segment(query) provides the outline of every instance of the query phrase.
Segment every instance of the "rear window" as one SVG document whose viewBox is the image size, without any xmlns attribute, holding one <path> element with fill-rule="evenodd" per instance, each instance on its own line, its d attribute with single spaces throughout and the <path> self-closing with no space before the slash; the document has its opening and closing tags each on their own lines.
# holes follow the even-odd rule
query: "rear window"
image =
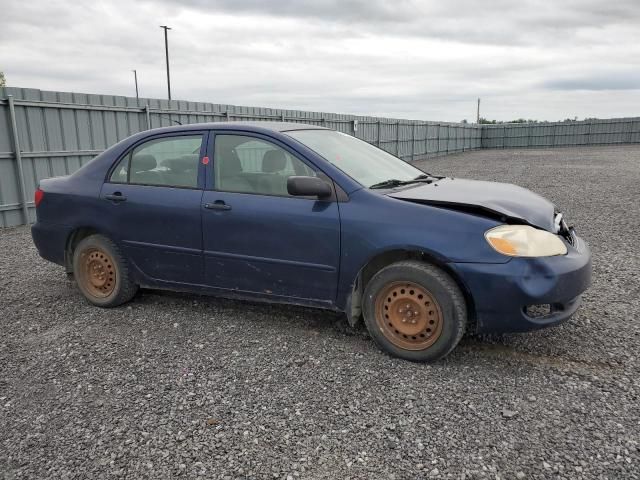
<svg viewBox="0 0 640 480">
<path fill-rule="evenodd" d="M 110 179 L 112 183 L 122 183 L 192 188 L 196 188 L 198 181 L 198 168 L 203 135 L 194 135 L 176 136 L 154 139 L 139 145 L 125 156 L 115 168 Z"/>
</svg>

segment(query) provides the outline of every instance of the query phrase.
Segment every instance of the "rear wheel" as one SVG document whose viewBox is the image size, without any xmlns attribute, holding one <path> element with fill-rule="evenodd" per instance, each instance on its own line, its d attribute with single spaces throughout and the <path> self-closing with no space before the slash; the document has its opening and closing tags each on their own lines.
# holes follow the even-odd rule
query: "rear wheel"
<svg viewBox="0 0 640 480">
<path fill-rule="evenodd" d="M 365 288 L 363 311 L 366 325 L 372 338 L 386 351 L 394 356 L 413 361 L 434 361 L 447 355 L 457 344 L 464 333 L 467 320 L 465 301 L 455 282 L 442 270 L 432 265 L 416 261 L 402 261 L 387 266 L 374 275 Z"/>
<path fill-rule="evenodd" d="M 114 307 L 129 301 L 135 294 L 138 287 L 132 280 L 126 261 L 115 244 L 105 236 L 99 235 L 92 235 L 80 241 L 74 251 L 73 258 L 74 276 L 79 289 L 86 299 L 95 305 L 103 307 Z"/>
</svg>

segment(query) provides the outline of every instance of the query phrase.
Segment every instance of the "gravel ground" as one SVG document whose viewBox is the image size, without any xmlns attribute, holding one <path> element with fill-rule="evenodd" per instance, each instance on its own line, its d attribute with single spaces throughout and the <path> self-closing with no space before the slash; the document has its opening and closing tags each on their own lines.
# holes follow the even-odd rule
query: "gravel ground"
<svg viewBox="0 0 640 480">
<path fill-rule="evenodd" d="M 419 162 L 425 170 L 450 175 L 517 183 L 553 199 L 591 245 L 594 256 L 594 283 L 578 313 L 567 324 L 544 331 L 489 339 L 466 338 L 447 360 L 427 366 L 393 359 L 378 350 L 362 328 L 351 331 L 337 314 L 308 309 L 243 303 L 198 296 L 143 291 L 130 305 L 103 311 L 84 302 L 60 268 L 39 259 L 26 227 L 0 230 L 0 471 L 6 478 L 354 478 L 640 478 L 639 329 L 640 146 L 611 148 L 477 151 Z"/>
</svg>

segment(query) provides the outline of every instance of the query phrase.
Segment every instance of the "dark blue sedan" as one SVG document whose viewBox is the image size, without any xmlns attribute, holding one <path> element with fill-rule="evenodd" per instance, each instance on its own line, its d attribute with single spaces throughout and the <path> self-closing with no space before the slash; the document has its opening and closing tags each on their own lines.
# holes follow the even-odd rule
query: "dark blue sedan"
<svg viewBox="0 0 640 480">
<path fill-rule="evenodd" d="M 372 338 L 388 353 L 412 361 L 429 361 L 443 357 L 453 349 L 465 332 L 521 332 L 556 324 L 573 315 L 590 280 L 590 251 L 550 201 L 515 185 L 434 176 L 424 172 L 390 154 L 352 136 L 315 126 L 285 123 L 244 123 L 233 122 L 183 126 L 144 131 L 116 144 L 70 176 L 42 180 L 35 196 L 38 218 L 31 231 L 41 257 L 64 266 L 88 301 L 100 307 L 115 307 L 132 299 L 140 286 L 318 307 L 344 312 L 351 326 L 363 317 Z"/>
</svg>

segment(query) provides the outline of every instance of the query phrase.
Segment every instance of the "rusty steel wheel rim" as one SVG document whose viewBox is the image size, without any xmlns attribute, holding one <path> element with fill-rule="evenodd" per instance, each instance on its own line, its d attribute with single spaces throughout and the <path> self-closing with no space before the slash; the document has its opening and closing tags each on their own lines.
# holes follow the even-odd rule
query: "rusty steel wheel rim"
<svg viewBox="0 0 640 480">
<path fill-rule="evenodd" d="M 93 296 L 99 298 L 105 298 L 111 295 L 116 287 L 116 271 L 114 262 L 110 255 L 101 249 L 95 248 L 91 248 L 82 252 L 80 265 L 81 275 L 80 280 L 88 293 Z"/>
<path fill-rule="evenodd" d="M 434 344 L 442 333 L 443 321 L 442 312 L 438 303 L 430 292 L 418 284 L 411 282 L 393 282 L 384 287 L 377 296 L 375 304 L 375 314 L 377 325 L 387 339 L 397 347 L 408 350 L 423 350 Z"/>
</svg>

